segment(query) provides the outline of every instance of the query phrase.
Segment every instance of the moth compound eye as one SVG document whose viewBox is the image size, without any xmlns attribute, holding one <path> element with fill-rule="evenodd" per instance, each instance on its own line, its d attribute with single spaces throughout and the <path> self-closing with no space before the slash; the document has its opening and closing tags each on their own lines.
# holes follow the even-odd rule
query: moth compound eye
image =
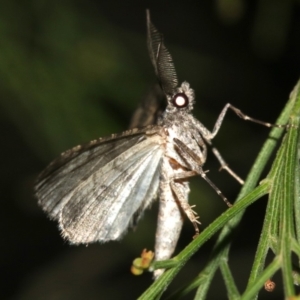
<svg viewBox="0 0 300 300">
<path fill-rule="evenodd" d="M 173 97 L 172 102 L 175 107 L 182 108 L 188 106 L 189 102 L 189 100 L 186 94 L 182 93 L 178 93 Z"/>
</svg>

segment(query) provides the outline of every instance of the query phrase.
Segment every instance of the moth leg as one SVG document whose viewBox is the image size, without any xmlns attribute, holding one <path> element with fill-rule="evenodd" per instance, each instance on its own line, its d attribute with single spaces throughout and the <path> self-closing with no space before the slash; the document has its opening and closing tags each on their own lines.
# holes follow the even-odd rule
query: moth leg
<svg viewBox="0 0 300 300">
<path fill-rule="evenodd" d="M 218 160 L 221 166 L 220 169 L 220 171 L 223 170 L 227 171 L 228 173 L 242 185 L 244 184 L 244 180 L 239 177 L 229 166 L 223 158 L 220 153 L 216 148 L 212 148 L 212 151 Z"/>
<path fill-rule="evenodd" d="M 209 136 L 211 135 L 210 131 L 207 130 L 202 124 L 198 124 L 198 130 L 194 130 L 192 133 L 193 136 L 197 142 L 198 145 L 200 149 L 200 153 L 198 155 L 198 162 L 202 162 L 201 165 L 206 161 L 207 153 L 207 148 L 203 138 L 204 137 Z M 218 160 L 221 166 L 220 170 L 224 169 L 225 170 L 235 179 L 243 186 L 244 182 L 228 165 L 222 157 L 218 150 L 217 149 L 213 147 L 212 150 L 214 154 Z M 207 143 L 212 146 L 211 141 L 207 139 L 206 140 Z M 201 135 L 199 131 L 202 133 L 203 137 Z"/>
<path fill-rule="evenodd" d="M 172 180 L 170 183 L 171 188 L 176 197 L 177 200 L 181 208 L 185 213 L 189 219 L 192 223 L 195 229 L 195 235 L 199 235 L 199 231 L 198 224 L 201 224 L 198 219 L 199 219 L 197 212 L 193 210 L 193 207 L 195 207 L 195 205 L 191 206 L 189 205 L 188 201 L 182 192 L 180 188 L 180 183 L 178 183 Z M 196 175 L 196 173 L 195 172 L 191 172 L 187 171 L 189 172 L 184 172 L 180 174 L 180 177 L 185 178 Z"/>
<path fill-rule="evenodd" d="M 214 138 L 218 132 L 220 128 L 224 118 L 229 108 L 230 109 L 237 115 L 237 116 L 246 121 L 250 121 L 267 127 L 277 127 L 282 128 L 287 126 L 285 125 L 273 124 L 255 119 L 245 114 L 239 109 L 235 107 L 229 103 L 227 103 L 221 112 L 215 124 L 212 132 L 205 132 L 204 134 L 204 138 L 208 140 L 210 140 Z"/>
<path fill-rule="evenodd" d="M 201 159 L 198 155 L 177 138 L 174 138 L 174 141 L 178 149 L 177 150 L 181 156 L 185 159 L 189 166 L 192 171 L 188 171 L 184 173 L 186 177 L 194 176 L 196 174 L 200 175 L 216 192 L 223 200 L 227 205 L 229 207 L 233 206 L 212 181 L 206 176 L 206 172 L 203 171 L 202 167 L 203 163 Z M 176 177 L 178 178 L 173 178 L 176 179 L 180 179 L 180 177 Z M 181 174 L 176 175 L 177 176 Z"/>
</svg>

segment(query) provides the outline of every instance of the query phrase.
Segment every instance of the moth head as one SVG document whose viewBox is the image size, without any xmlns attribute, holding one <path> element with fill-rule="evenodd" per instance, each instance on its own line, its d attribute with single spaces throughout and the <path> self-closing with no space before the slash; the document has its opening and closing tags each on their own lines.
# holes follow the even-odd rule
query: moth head
<svg viewBox="0 0 300 300">
<path fill-rule="evenodd" d="M 190 112 L 193 108 L 195 95 L 194 94 L 194 90 L 190 88 L 190 86 L 188 82 L 183 82 L 180 87 L 178 87 L 173 95 L 167 96 L 168 102 L 168 106 L 169 110 L 177 110 Z"/>
</svg>

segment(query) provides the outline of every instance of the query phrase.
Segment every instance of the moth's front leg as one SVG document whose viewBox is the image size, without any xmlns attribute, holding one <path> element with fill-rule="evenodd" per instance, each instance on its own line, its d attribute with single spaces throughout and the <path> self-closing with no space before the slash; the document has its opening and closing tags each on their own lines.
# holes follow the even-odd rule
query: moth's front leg
<svg viewBox="0 0 300 300">
<path fill-rule="evenodd" d="M 197 175 L 197 173 L 193 171 L 183 171 L 180 173 L 176 174 L 176 175 L 170 183 L 170 185 L 174 195 L 175 195 L 176 199 L 182 210 L 193 224 L 195 229 L 195 236 L 199 235 L 199 231 L 198 224 L 201 224 L 198 219 L 199 219 L 197 212 L 193 210 L 194 204 L 193 206 L 189 205 L 188 200 L 184 192 L 183 186 L 185 182 L 181 180 L 184 179 Z"/>
</svg>

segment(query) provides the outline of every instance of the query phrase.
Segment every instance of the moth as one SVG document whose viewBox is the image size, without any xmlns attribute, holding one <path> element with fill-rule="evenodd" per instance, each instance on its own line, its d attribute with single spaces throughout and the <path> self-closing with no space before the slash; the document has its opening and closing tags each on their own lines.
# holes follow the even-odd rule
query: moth
<svg viewBox="0 0 300 300">
<path fill-rule="evenodd" d="M 159 208 L 155 247 L 155 260 L 162 260 L 170 258 L 174 251 L 182 228 L 184 214 L 194 225 L 196 234 L 198 234 L 199 217 L 194 209 L 188 202 L 190 177 L 199 175 L 210 184 L 230 207 L 230 204 L 220 191 L 207 177 L 203 167 L 207 157 L 207 147 L 218 132 L 227 110 L 231 109 L 241 118 L 271 126 L 271 124 L 258 121 L 247 116 L 230 104 L 226 104 L 218 118 L 212 131 L 208 129 L 191 114 L 195 103 L 194 91 L 186 81 L 179 84 L 172 58 L 164 43 L 163 37 L 150 21 L 150 15 L 147 10 L 147 43 L 151 61 L 166 102 L 165 110 L 149 123 L 156 123 L 145 127 L 127 130 L 120 134 L 114 134 L 109 137 L 96 139 L 84 145 L 79 145 L 63 153 L 40 174 L 35 185 L 35 191 L 39 204 L 51 219 L 58 221 L 62 236 L 73 244 L 86 244 L 94 242 L 105 242 L 121 239 L 128 229 L 138 223 L 144 212 L 156 198 L 159 198 Z M 212 150 L 221 162 L 221 166 L 242 183 L 241 179 L 230 170 L 216 149 Z M 159 277 L 163 270 L 155 270 L 154 277 Z"/>
</svg>

